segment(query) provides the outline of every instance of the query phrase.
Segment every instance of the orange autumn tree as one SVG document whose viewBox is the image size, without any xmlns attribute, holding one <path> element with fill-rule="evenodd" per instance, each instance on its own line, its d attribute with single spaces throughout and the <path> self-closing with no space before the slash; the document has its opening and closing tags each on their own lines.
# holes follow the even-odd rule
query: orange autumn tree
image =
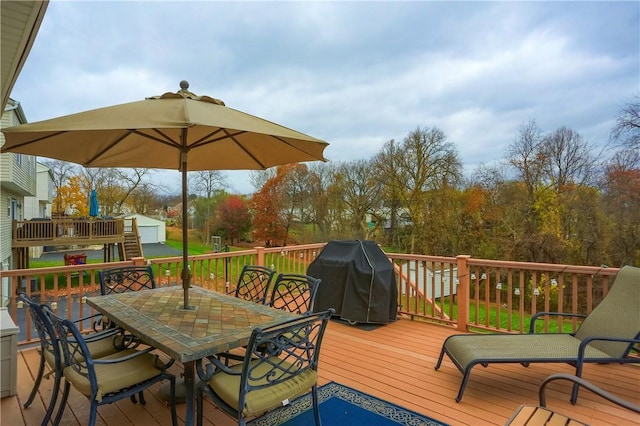
<svg viewBox="0 0 640 426">
<path fill-rule="evenodd" d="M 238 240 L 246 234 L 251 228 L 251 216 L 245 199 L 237 195 L 230 195 L 221 203 L 217 210 L 217 215 L 214 227 L 220 235 L 229 240 L 233 246 L 235 240 Z"/>
<path fill-rule="evenodd" d="M 300 206 L 305 204 L 301 201 L 301 197 L 305 192 L 305 177 L 308 173 L 308 167 L 303 164 L 293 163 L 277 167 L 275 176 L 271 177 L 258 192 L 256 192 L 250 201 L 250 207 L 254 210 L 253 229 L 253 235 L 255 240 L 264 240 L 266 245 L 286 245 L 293 221 L 301 216 Z"/>
<path fill-rule="evenodd" d="M 59 188 L 54 201 L 54 205 L 61 206 L 62 212 L 70 210 L 72 215 L 77 216 L 87 216 L 89 212 L 89 202 L 88 195 L 84 189 L 83 181 L 81 177 L 76 175 L 69 178 L 67 183 Z"/>
<path fill-rule="evenodd" d="M 249 202 L 249 206 L 253 211 L 253 239 L 264 241 L 267 246 L 277 245 L 280 243 L 285 244 L 287 235 L 286 225 L 281 215 L 280 205 L 279 201 L 282 197 L 281 190 L 283 189 L 277 184 L 277 177 L 268 180 L 262 188 L 257 192 L 253 196 Z"/>
</svg>

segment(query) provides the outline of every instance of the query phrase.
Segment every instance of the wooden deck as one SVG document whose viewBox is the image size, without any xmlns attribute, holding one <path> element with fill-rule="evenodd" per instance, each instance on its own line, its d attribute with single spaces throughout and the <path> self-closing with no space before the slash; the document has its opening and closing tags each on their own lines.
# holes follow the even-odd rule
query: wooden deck
<svg viewBox="0 0 640 426">
<path fill-rule="evenodd" d="M 537 386 L 547 375 L 558 372 L 573 373 L 572 367 L 564 364 L 534 364 L 527 368 L 517 365 L 491 365 L 487 368 L 476 367 L 472 373 L 464 397 L 460 403 L 454 401 L 462 376 L 447 358 L 439 371 L 433 370 L 444 338 L 456 331 L 448 327 L 401 319 L 393 323 L 368 330 L 335 322 L 330 323 L 324 340 L 320 362 L 321 383 L 335 381 L 424 414 L 452 425 L 502 425 L 521 403 L 537 404 Z M 550 386 L 547 398 L 549 407 L 582 421 L 595 425 L 640 425 L 640 416 L 617 407 L 582 389 L 577 405 L 573 406 L 568 402 L 570 384 L 558 381 Z M 16 396 L 1 399 L 1 421 L 2 426 L 39 425 L 44 411 L 43 400 L 48 401 L 53 380 L 43 380 L 40 397 L 27 410 L 21 407 L 31 389 L 39 355 L 33 348 L 19 351 L 18 378 L 18 392 Z M 134 405 L 128 400 L 99 408 L 98 425 L 170 425 L 170 411 L 157 396 L 158 386 L 147 397 L 147 406 Z M 584 375 L 587 380 L 624 398 L 640 404 L 640 365 L 586 365 Z M 62 424 L 85 426 L 88 419 L 89 405 L 84 397 L 74 392 L 71 396 Z M 205 406 L 205 424 L 220 426 L 235 425 L 235 421 L 207 402 Z M 178 414 L 181 424 L 184 417 L 184 405 L 178 405 Z M 324 426 L 331 426 L 330 419 L 324 419 Z M 179 366 L 174 366 L 174 373 L 179 374 Z"/>
</svg>

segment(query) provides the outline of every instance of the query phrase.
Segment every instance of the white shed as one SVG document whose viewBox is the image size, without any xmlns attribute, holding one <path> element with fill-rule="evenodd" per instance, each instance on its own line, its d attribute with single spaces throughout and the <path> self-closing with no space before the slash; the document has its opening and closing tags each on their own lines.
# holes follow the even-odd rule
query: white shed
<svg viewBox="0 0 640 426">
<path fill-rule="evenodd" d="M 165 243 L 166 239 L 166 227 L 165 222 L 140 214 L 129 214 L 124 216 L 125 219 L 135 218 L 136 220 L 140 238 L 142 244 L 155 243 Z"/>
</svg>

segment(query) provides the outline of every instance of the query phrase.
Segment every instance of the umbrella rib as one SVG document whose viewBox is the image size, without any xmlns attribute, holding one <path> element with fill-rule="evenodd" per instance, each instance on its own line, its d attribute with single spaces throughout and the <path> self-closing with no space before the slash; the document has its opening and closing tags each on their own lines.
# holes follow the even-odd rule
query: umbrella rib
<svg viewBox="0 0 640 426">
<path fill-rule="evenodd" d="M 182 146 L 178 142 L 174 140 L 169 136 L 157 128 L 150 129 L 164 138 L 153 137 L 155 136 L 147 134 L 134 129 L 132 133 L 142 136 L 160 143 L 162 143 L 175 148 Z"/>
<path fill-rule="evenodd" d="M 302 149 L 301 148 L 290 143 L 288 141 L 277 136 L 271 136 L 275 139 L 291 147 L 312 157 L 314 156 L 314 154 L 306 150 Z"/>
<path fill-rule="evenodd" d="M 34 139 L 21 143 L 16 144 L 11 147 L 12 150 L 33 144 L 49 138 L 55 137 L 59 135 L 67 133 L 67 131 L 60 131 L 52 134 L 48 134 L 38 138 Z M 4 153 L 4 145 L 3 148 L 2 146 Z M 6 151 L 6 152 L 10 152 L 11 151 Z"/>
<path fill-rule="evenodd" d="M 235 136 L 245 132 L 241 132 L 237 134 L 232 135 L 228 133 L 225 128 L 225 133 L 227 133 L 228 137 L 235 142 L 238 147 L 244 151 L 246 155 L 254 160 L 256 164 L 258 164 L 262 169 L 266 169 L 267 168 L 264 163 L 261 162 L 249 151 L 239 142 L 236 140 Z"/>
<path fill-rule="evenodd" d="M 139 131 L 135 129 L 131 129 L 100 151 L 86 162 L 84 163 L 87 165 L 91 165 L 91 163 L 101 157 L 105 153 L 118 144 L 130 135 L 135 134 L 157 142 L 171 146 L 176 148 L 176 143 L 171 140 L 168 136 L 161 132 L 156 129 L 152 129 L 166 138 L 167 140 L 156 137 Z"/>
<path fill-rule="evenodd" d="M 195 148 L 201 145 L 205 145 L 213 143 L 236 136 L 247 132 L 245 131 L 236 131 L 238 133 L 230 134 L 227 129 L 220 128 L 206 135 L 193 143 L 193 144 L 189 145 L 189 148 Z M 207 139 L 221 132 L 223 132 L 226 134 L 224 136 L 218 137 L 214 139 Z"/>
<path fill-rule="evenodd" d="M 96 154 L 83 164 L 86 165 L 91 166 L 91 163 L 102 156 L 102 155 L 120 142 L 130 134 L 133 132 L 130 129 L 129 131 L 118 138 Z"/>
</svg>

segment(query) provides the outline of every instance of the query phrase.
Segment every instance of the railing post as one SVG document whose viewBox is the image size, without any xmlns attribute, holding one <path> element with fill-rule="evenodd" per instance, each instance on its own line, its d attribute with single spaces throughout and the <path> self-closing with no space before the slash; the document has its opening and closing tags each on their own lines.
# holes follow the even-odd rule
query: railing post
<svg viewBox="0 0 640 426">
<path fill-rule="evenodd" d="M 266 266 L 264 265 L 265 257 L 265 247 L 256 247 L 253 249 L 255 249 L 257 253 L 257 265 L 260 266 Z"/>
<path fill-rule="evenodd" d="M 470 281 L 468 261 L 471 257 L 470 255 L 456 255 L 457 263 L 457 268 L 458 286 L 456 291 L 457 303 L 458 307 L 457 326 L 458 330 L 464 332 L 468 332 L 469 314 L 469 295 Z"/>
<path fill-rule="evenodd" d="M 133 266 L 146 266 L 146 261 L 144 257 L 132 257 L 131 260 L 133 262 Z"/>
</svg>

